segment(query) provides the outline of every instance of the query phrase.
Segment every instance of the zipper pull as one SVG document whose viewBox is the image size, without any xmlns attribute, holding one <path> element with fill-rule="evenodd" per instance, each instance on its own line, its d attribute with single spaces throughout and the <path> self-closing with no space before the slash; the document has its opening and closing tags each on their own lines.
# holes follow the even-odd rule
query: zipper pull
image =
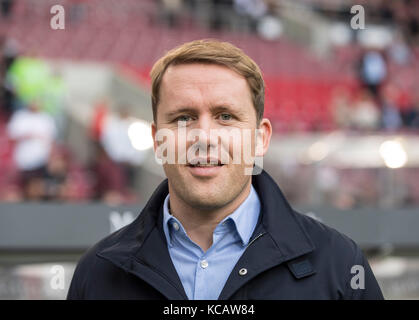
<svg viewBox="0 0 419 320">
<path fill-rule="evenodd" d="M 266 234 L 266 232 L 262 232 L 264 233 L 261 233 L 258 235 L 253 239 L 249 242 L 246 248 L 246 249 L 254 242 L 258 239 L 265 234 Z"/>
</svg>

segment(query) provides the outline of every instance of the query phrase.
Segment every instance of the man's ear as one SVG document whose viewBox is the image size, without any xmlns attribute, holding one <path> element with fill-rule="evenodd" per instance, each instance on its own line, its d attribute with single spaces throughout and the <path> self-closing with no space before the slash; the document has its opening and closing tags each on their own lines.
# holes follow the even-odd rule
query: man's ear
<svg viewBox="0 0 419 320">
<path fill-rule="evenodd" d="M 262 172 L 263 168 L 263 158 L 268 150 L 271 137 L 272 133 L 272 128 L 271 124 L 269 120 L 265 118 L 263 118 L 260 123 L 258 128 L 256 128 L 255 136 L 254 163 L 252 168 L 246 167 L 245 170 L 245 175 L 258 175 Z"/>
<path fill-rule="evenodd" d="M 158 144 L 157 143 L 156 138 L 155 140 L 157 129 L 155 122 L 153 121 L 151 124 L 151 132 L 153 140 L 153 144 L 154 152 L 156 152 Z"/>
<path fill-rule="evenodd" d="M 270 141 L 272 134 L 272 126 L 268 118 L 263 118 L 260 123 L 259 128 L 256 129 L 257 131 L 255 149 L 255 156 L 258 157 L 263 157 L 267 152 L 269 147 Z"/>
<path fill-rule="evenodd" d="M 158 164 L 162 164 L 161 160 L 162 160 L 161 150 L 158 148 L 159 144 L 159 143 L 156 138 L 157 132 L 157 127 L 154 121 L 151 124 L 151 130 L 153 141 L 153 146 L 155 159 Z"/>
</svg>

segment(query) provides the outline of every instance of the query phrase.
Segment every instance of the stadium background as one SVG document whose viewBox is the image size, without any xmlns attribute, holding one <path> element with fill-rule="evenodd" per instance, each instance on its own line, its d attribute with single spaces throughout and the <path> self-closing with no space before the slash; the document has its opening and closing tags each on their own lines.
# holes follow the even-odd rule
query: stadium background
<svg viewBox="0 0 419 320">
<path fill-rule="evenodd" d="M 274 136 L 263 166 L 276 180 L 294 207 L 349 235 L 359 243 L 367 256 L 387 299 L 417 299 L 419 295 L 419 139 L 419 1 L 348 0 L 155 0 L 0 0 L 0 299 L 64 299 L 76 261 L 90 245 L 134 219 L 164 175 L 154 159 L 149 125 L 152 120 L 149 71 L 157 58 L 176 45 L 195 39 L 214 38 L 231 42 L 241 48 L 261 66 L 266 82 L 265 116 L 274 124 Z M 365 29 L 352 29 L 351 24 L 356 13 L 351 13 L 352 5 L 361 5 L 365 11 Z M 65 11 L 64 29 L 53 29 L 51 8 L 58 3 Z"/>
</svg>

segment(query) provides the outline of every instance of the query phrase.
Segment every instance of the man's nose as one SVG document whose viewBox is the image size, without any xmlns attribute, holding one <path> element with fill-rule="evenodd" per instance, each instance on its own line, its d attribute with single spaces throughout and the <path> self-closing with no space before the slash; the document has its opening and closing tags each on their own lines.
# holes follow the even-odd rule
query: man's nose
<svg viewBox="0 0 419 320">
<path fill-rule="evenodd" d="M 207 114 L 204 114 L 199 117 L 197 124 L 197 129 L 201 130 L 207 133 L 209 133 L 212 128 L 213 128 L 213 121 L 211 116 Z"/>
<path fill-rule="evenodd" d="M 215 121 L 212 117 L 211 115 L 203 115 L 198 120 L 196 129 L 198 129 L 201 133 L 199 136 L 199 141 L 201 144 L 205 144 L 208 146 L 215 144 L 217 144 L 217 141 L 212 141 L 211 136 L 211 132 L 216 129 L 216 125 Z"/>
</svg>

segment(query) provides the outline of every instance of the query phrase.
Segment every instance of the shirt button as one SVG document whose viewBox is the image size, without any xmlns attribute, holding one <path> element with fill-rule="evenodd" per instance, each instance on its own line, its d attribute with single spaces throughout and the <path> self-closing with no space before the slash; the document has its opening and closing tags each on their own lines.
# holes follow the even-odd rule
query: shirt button
<svg viewBox="0 0 419 320">
<path fill-rule="evenodd" d="M 200 263 L 202 269 L 203 268 L 204 269 L 208 267 L 208 262 L 206 260 L 202 260 Z"/>
<path fill-rule="evenodd" d="M 174 229 L 177 231 L 180 229 L 179 224 L 176 222 L 174 222 L 173 225 Z"/>
</svg>

